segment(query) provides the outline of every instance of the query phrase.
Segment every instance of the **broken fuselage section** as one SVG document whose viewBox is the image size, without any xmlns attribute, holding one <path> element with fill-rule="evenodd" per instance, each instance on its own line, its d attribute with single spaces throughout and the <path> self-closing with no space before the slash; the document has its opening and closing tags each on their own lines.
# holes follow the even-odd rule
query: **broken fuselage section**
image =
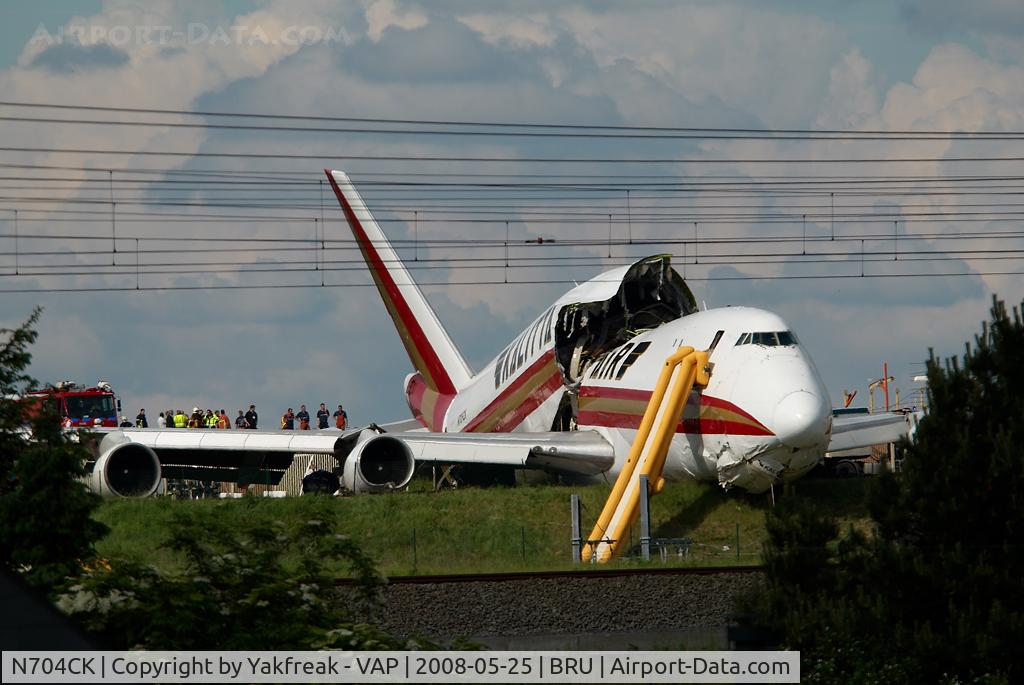
<svg viewBox="0 0 1024 685">
<path fill-rule="evenodd" d="M 682 278 L 672 269 L 668 255 L 658 255 L 607 272 L 570 290 L 539 316 L 478 375 L 471 386 L 459 392 L 448 409 L 444 427 L 446 431 L 488 432 L 574 430 L 577 424 L 578 396 L 588 373 L 620 378 L 650 345 L 630 344 L 638 335 L 696 312 L 694 297 Z M 416 383 L 416 373 L 407 382 Z"/>
</svg>

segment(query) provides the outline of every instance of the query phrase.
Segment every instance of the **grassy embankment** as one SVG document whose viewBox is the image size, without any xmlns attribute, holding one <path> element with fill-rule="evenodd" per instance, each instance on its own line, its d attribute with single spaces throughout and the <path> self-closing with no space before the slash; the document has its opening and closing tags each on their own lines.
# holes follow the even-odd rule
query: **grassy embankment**
<svg viewBox="0 0 1024 685">
<path fill-rule="evenodd" d="M 342 498 L 329 501 L 345 532 L 360 542 L 387 575 L 571 569 L 569 493 L 579 492 L 583 503 L 584 536 L 588 535 L 608 493 L 609 487 L 520 486 L 515 488 L 465 489 L 437 493 L 421 492 Z M 674 566 L 712 566 L 759 564 L 768 496 L 727 493 L 714 486 L 694 483 L 672 483 L 652 501 L 652 527 L 655 538 L 690 538 L 694 541 L 685 559 L 673 553 L 668 563 Z M 297 521 L 308 515 L 312 498 L 178 501 L 165 499 L 107 501 L 96 516 L 112 529 L 98 547 L 100 554 L 108 558 L 127 557 L 164 568 L 174 568 L 178 562 L 173 553 L 161 547 L 168 523 L 175 512 L 197 512 L 231 520 Z M 815 498 L 854 526 L 864 519 L 864 479 L 845 480 L 806 480 L 798 482 L 793 496 Z M 634 558 L 613 562 L 633 566 L 641 563 Z M 739 555 L 735 546 L 739 530 Z M 663 565 L 656 556 L 653 565 Z"/>
</svg>

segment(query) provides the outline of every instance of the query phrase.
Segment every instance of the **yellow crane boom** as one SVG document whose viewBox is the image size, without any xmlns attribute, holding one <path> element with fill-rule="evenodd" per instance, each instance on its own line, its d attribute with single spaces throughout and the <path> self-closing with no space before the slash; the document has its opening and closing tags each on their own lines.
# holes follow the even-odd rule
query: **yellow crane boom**
<svg viewBox="0 0 1024 685">
<path fill-rule="evenodd" d="M 604 563 L 619 553 L 624 535 L 638 515 L 640 476 L 647 475 L 654 494 L 659 492 L 665 487 L 662 473 L 670 444 L 683 413 L 688 396 L 693 386 L 706 387 L 710 377 L 709 353 L 685 346 L 679 348 L 666 359 L 643 417 L 630 452 L 586 545 L 581 551 L 583 560 L 587 561 L 596 556 L 596 561 Z"/>
</svg>

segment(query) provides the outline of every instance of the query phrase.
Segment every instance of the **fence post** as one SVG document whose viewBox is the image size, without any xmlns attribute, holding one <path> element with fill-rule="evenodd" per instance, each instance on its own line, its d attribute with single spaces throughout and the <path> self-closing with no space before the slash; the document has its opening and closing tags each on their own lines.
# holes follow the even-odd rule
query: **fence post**
<svg viewBox="0 0 1024 685">
<path fill-rule="evenodd" d="M 648 478 L 647 474 L 641 474 L 639 478 L 640 512 L 640 537 L 641 553 L 643 561 L 649 561 L 651 544 Z"/>
<path fill-rule="evenodd" d="M 525 531 L 525 527 L 521 527 L 521 543 L 522 559 L 525 563 L 526 559 L 526 550 Z"/>
<path fill-rule="evenodd" d="M 577 494 L 571 494 L 571 507 L 572 535 L 571 539 L 572 559 L 573 563 L 581 563 L 581 557 L 582 541 L 580 519 L 580 496 Z"/>
<path fill-rule="evenodd" d="M 417 551 L 416 529 L 414 527 L 412 530 L 412 540 L 413 562 L 413 566 L 414 574 L 418 566 Z"/>
<path fill-rule="evenodd" d="M 739 560 L 740 554 L 740 527 L 738 521 L 736 524 L 736 542 L 735 546 L 736 550 L 736 559 Z"/>
</svg>

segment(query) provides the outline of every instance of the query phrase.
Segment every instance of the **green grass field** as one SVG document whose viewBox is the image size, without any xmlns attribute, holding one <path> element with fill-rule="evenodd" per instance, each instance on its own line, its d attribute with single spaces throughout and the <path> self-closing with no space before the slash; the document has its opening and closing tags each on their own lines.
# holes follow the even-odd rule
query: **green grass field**
<svg viewBox="0 0 1024 685">
<path fill-rule="evenodd" d="M 453 491 L 367 495 L 330 500 L 344 531 L 360 542 L 386 575 L 432 574 L 573 569 L 570 557 L 570 493 L 579 492 L 583 505 L 584 536 L 588 535 L 608 493 L 609 486 L 573 487 L 530 484 L 513 488 L 466 488 Z M 673 549 L 666 563 L 676 566 L 758 565 L 769 496 L 725 492 L 716 486 L 687 482 L 669 484 L 663 493 L 652 499 L 652 534 L 659 538 L 692 538 L 688 554 L 682 558 Z M 98 546 L 99 553 L 106 558 L 128 558 L 173 570 L 179 562 L 174 553 L 162 548 L 169 520 L 175 512 L 200 510 L 229 520 L 300 521 L 309 512 L 312 498 L 181 501 L 167 498 L 107 501 L 96 514 L 112 531 Z M 793 496 L 810 497 L 828 507 L 845 522 L 857 525 L 865 519 L 864 480 L 807 480 L 797 482 Z M 625 558 L 613 564 L 638 565 L 637 558 Z M 663 565 L 658 556 L 651 564 Z"/>
</svg>

